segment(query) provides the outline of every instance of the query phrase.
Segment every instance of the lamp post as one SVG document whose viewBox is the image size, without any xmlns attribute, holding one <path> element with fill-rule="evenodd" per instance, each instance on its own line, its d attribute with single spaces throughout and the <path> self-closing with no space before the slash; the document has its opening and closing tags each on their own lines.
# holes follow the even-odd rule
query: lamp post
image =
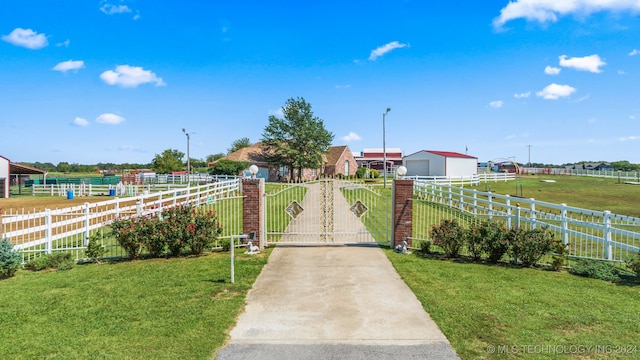
<svg viewBox="0 0 640 360">
<path fill-rule="evenodd" d="M 182 132 L 186 135 L 187 139 L 187 179 L 188 187 L 190 187 L 190 135 L 194 133 L 187 133 L 185 129 L 186 128 L 182 128 Z"/>
<path fill-rule="evenodd" d="M 258 166 L 257 166 L 254 164 L 249 167 L 249 171 L 252 179 L 255 179 L 257 174 L 259 170 Z"/>
<path fill-rule="evenodd" d="M 386 188 L 387 169 L 385 168 L 387 167 L 386 160 L 386 144 L 385 123 L 385 119 L 387 114 L 392 110 L 389 106 L 383 114 L 383 180 L 383 188 Z"/>
</svg>

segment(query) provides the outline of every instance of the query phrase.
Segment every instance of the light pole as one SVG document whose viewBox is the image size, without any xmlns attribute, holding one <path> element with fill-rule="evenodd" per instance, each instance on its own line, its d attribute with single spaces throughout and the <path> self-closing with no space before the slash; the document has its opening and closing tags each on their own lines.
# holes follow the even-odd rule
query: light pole
<svg viewBox="0 0 640 360">
<path fill-rule="evenodd" d="M 386 188 L 386 181 L 387 175 L 386 166 L 387 168 L 386 159 L 386 144 L 385 123 L 385 119 L 387 114 L 392 110 L 389 106 L 383 114 L 383 180 L 383 188 Z"/>
<path fill-rule="evenodd" d="M 188 187 L 190 187 L 190 135 L 194 133 L 187 133 L 185 129 L 186 128 L 182 128 L 182 132 L 186 135 L 187 139 L 187 179 Z"/>
</svg>

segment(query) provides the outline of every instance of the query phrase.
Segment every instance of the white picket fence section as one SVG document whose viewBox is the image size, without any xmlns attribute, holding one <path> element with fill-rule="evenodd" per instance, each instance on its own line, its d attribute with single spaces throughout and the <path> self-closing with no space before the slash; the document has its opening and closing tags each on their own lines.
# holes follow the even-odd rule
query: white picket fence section
<svg viewBox="0 0 640 360">
<path fill-rule="evenodd" d="M 414 214 L 414 224 L 426 224 L 425 228 L 417 232 L 415 238 L 427 240 L 430 226 L 444 219 L 456 219 L 463 223 L 488 219 L 504 222 L 507 228 L 521 227 L 526 228 L 547 227 L 568 246 L 570 257 L 598 259 L 623 262 L 635 256 L 640 250 L 640 218 L 614 214 L 609 211 L 600 211 L 584 209 L 546 202 L 538 201 L 532 198 L 521 198 L 446 185 L 438 185 L 418 180 L 414 185 L 414 193 L 418 207 Z"/>
<path fill-rule="evenodd" d="M 109 200 L 53 210 L 48 209 L 42 212 L 28 213 L 9 213 L 2 215 L 0 223 L 3 230 L 1 234 L 14 244 L 14 249 L 22 251 L 25 262 L 40 254 L 56 251 L 74 251 L 77 259 L 84 258 L 83 254 L 89 236 L 107 226 L 116 219 L 134 216 L 143 216 L 161 213 L 164 208 L 181 205 L 200 206 L 215 206 L 220 221 L 223 225 L 223 237 L 237 235 L 241 230 L 241 194 L 240 179 L 233 180 L 222 181 L 200 186 L 196 186 L 151 193 L 146 191 L 139 195 L 125 198 L 116 197 Z M 123 256 L 124 252 L 111 255 Z"/>
<path fill-rule="evenodd" d="M 499 181 L 504 182 L 514 180 L 516 179 L 516 173 L 501 173 L 489 172 L 487 173 L 480 173 L 476 175 L 464 176 L 407 176 L 401 177 L 401 179 L 412 180 L 437 185 L 460 186 L 462 187 L 467 186 L 474 186 L 486 182 L 497 182 Z"/>
<path fill-rule="evenodd" d="M 33 196 L 42 196 L 42 195 L 66 197 L 70 191 L 74 197 L 89 196 L 109 196 L 112 189 L 114 196 L 136 196 L 145 193 L 167 191 L 186 188 L 187 184 L 178 183 L 174 184 L 126 184 L 120 183 L 116 185 L 73 184 L 35 184 L 31 186 Z"/>
<path fill-rule="evenodd" d="M 634 171 L 619 171 L 611 170 L 613 171 L 597 170 L 575 170 L 570 170 L 569 175 L 591 177 L 618 179 L 622 181 L 640 182 L 640 172 Z"/>
</svg>

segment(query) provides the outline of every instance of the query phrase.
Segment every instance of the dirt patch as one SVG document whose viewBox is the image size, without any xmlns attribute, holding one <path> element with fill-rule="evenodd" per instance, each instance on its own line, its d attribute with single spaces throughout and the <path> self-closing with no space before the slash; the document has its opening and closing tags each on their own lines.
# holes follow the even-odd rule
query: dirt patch
<svg viewBox="0 0 640 360">
<path fill-rule="evenodd" d="M 9 198 L 4 198 L 0 199 L 0 208 L 4 209 L 4 213 L 6 214 L 24 211 L 26 213 L 40 212 L 46 209 L 51 209 L 51 210 L 69 207 L 83 204 L 87 202 L 91 203 L 105 201 L 112 199 L 112 197 L 103 196 L 87 197 L 79 197 L 69 200 L 64 197 L 50 197 L 28 196 L 16 196 Z"/>
</svg>

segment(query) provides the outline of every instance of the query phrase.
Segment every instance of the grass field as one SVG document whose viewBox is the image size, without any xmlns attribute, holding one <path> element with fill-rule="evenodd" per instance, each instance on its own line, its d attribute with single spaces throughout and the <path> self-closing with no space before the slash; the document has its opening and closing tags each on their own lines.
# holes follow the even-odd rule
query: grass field
<svg viewBox="0 0 640 360">
<path fill-rule="evenodd" d="M 255 256 L 238 254 L 235 263 L 235 284 L 230 283 L 229 253 L 215 253 L 195 258 L 178 258 L 81 265 L 67 271 L 37 272 L 19 271 L 15 277 L 0 281 L 0 332 L 2 336 L 0 343 L 0 353 L 3 359 L 207 359 L 223 344 L 229 331 L 244 306 L 244 298 L 267 260 L 270 250 Z"/>
<path fill-rule="evenodd" d="M 436 258 L 424 258 L 418 255 L 403 255 L 385 250 L 395 268 L 448 338 L 462 359 L 547 359 L 551 358 L 570 359 L 604 358 L 609 359 L 639 359 L 640 353 L 640 285 L 629 283 L 618 285 L 599 280 L 578 277 L 564 272 L 554 272 L 537 269 L 518 268 L 505 265 L 488 265 L 452 260 L 440 260 Z M 573 355 L 542 353 L 522 354 L 524 345 L 561 346 L 581 345 L 586 346 L 628 346 L 632 354 L 612 353 L 607 354 L 591 352 Z M 516 346 L 520 354 L 505 354 L 491 353 L 491 346 Z"/>
<path fill-rule="evenodd" d="M 609 179 L 589 177 L 558 175 L 522 175 L 518 181 L 482 183 L 475 188 L 482 191 L 488 190 L 496 193 L 522 196 L 526 198 L 533 198 L 537 200 L 559 204 L 564 203 L 569 206 L 600 211 L 608 210 L 616 214 L 640 217 L 640 185 L 633 185 L 618 183 L 617 179 Z M 540 180 L 553 180 L 556 182 L 544 182 Z"/>
</svg>

